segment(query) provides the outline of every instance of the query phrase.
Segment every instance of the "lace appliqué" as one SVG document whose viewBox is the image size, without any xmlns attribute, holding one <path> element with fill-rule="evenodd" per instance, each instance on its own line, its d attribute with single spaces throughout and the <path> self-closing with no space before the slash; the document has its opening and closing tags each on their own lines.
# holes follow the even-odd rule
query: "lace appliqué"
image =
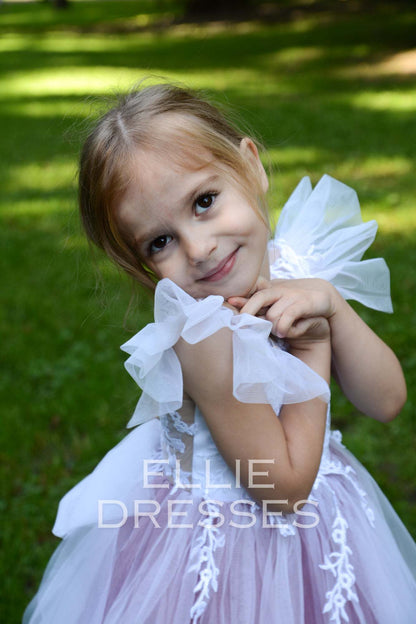
<svg viewBox="0 0 416 624">
<path fill-rule="evenodd" d="M 359 486 L 354 476 L 356 473 L 352 466 L 343 464 L 341 461 L 333 459 L 331 460 L 324 456 L 316 479 L 312 490 L 316 489 L 322 484 L 329 488 L 332 491 L 325 477 L 332 474 L 337 474 L 347 479 L 354 488 L 359 496 L 360 503 L 370 525 L 374 528 L 375 524 L 375 517 L 373 509 L 369 505 L 367 499 L 367 493 L 361 488 Z M 334 431 L 331 431 L 330 436 L 335 442 L 342 446 L 342 434 L 338 430 Z"/>
<path fill-rule="evenodd" d="M 188 570 L 198 573 L 197 582 L 194 589 L 195 599 L 190 611 L 191 624 L 196 624 L 204 612 L 208 602 L 211 590 L 215 592 L 218 590 L 218 580 L 219 570 L 215 562 L 214 553 L 218 547 L 224 547 L 225 537 L 220 528 L 222 524 L 217 507 L 213 501 L 205 501 L 204 506 L 208 517 L 200 523 L 203 528 L 201 533 L 196 539 L 191 552 L 191 565 Z M 172 479 L 176 488 L 190 485 L 191 473 L 179 468 L 178 453 L 183 457 L 187 450 L 187 445 L 182 436 L 194 436 L 196 427 L 195 423 L 190 425 L 184 422 L 178 412 L 172 412 L 161 417 L 163 446 L 168 459 L 168 465 L 164 467 L 165 474 Z"/>
<path fill-rule="evenodd" d="M 354 477 L 355 472 L 351 465 L 344 465 L 341 461 L 333 460 L 324 457 L 316 480 L 313 487 L 315 489 L 322 485 L 330 490 L 334 497 L 336 513 L 332 526 L 331 538 L 337 547 L 329 555 L 324 557 L 324 564 L 319 564 L 320 568 L 331 572 L 336 579 L 333 588 L 326 593 L 326 601 L 322 613 L 330 613 L 330 620 L 337 624 L 350 621 L 344 607 L 348 601 L 359 601 L 354 589 L 355 581 L 354 567 L 349 558 L 353 553 L 347 542 L 347 531 L 349 527 L 347 522 L 340 512 L 336 497 L 328 481 L 325 477 L 332 474 L 336 474 L 348 479 L 358 494 L 363 509 L 370 525 L 375 527 L 375 517 L 372 508 L 368 505 L 366 492 L 360 488 Z M 342 436 L 339 431 L 332 431 L 331 436 L 336 443 L 341 444 Z"/>
<path fill-rule="evenodd" d="M 190 612 L 191 620 L 191 624 L 196 624 L 203 613 L 207 605 L 211 589 L 215 592 L 218 590 L 218 580 L 219 570 L 215 562 L 214 553 L 218 547 L 223 547 L 225 542 L 225 536 L 220 530 L 221 525 L 218 521 L 218 510 L 214 503 L 207 501 L 205 506 L 209 515 L 203 524 L 204 527 L 202 533 L 196 540 L 191 556 L 198 559 L 190 568 L 190 571 L 198 571 L 198 581 L 194 589 L 196 597 Z"/>
<path fill-rule="evenodd" d="M 334 542 L 339 546 L 339 550 L 331 553 L 329 556 L 325 556 L 325 563 L 319 565 L 320 569 L 331 571 L 336 580 L 332 589 L 326 593 L 326 602 L 323 609 L 323 613 L 331 612 L 331 620 L 336 624 L 340 624 L 341 619 L 348 622 L 349 618 L 344 608 L 346 603 L 353 600 L 358 602 L 358 598 L 354 590 L 355 580 L 354 568 L 349 559 L 352 552 L 347 543 L 346 535 L 348 527 L 348 524 L 337 509 L 337 514 L 332 526 L 332 532 L 331 536 Z"/>
<path fill-rule="evenodd" d="M 181 486 L 189 484 L 191 475 L 190 471 L 178 470 L 178 463 L 177 454 L 183 455 L 186 450 L 186 445 L 183 439 L 183 434 L 190 436 L 194 436 L 195 428 L 194 424 L 189 425 L 183 421 L 177 412 L 173 412 L 160 417 L 162 428 L 162 445 L 168 460 L 168 464 L 163 466 L 162 470 L 167 477 L 175 483 L 179 476 Z"/>
</svg>

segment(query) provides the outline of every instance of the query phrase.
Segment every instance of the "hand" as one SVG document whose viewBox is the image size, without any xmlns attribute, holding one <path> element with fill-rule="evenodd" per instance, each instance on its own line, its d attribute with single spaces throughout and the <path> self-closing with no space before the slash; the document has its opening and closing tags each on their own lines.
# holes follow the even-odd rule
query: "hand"
<svg viewBox="0 0 416 624">
<path fill-rule="evenodd" d="M 328 321 L 336 311 L 337 294 L 333 286 L 324 280 L 316 279 L 276 280 L 267 280 L 261 277 L 256 285 L 254 294 L 248 299 L 241 297 L 229 297 L 228 302 L 242 313 L 247 313 L 264 318 L 272 322 L 272 333 L 279 338 L 285 338 L 294 346 L 300 339 L 308 341 L 319 341 L 328 339 L 330 331 Z"/>
</svg>

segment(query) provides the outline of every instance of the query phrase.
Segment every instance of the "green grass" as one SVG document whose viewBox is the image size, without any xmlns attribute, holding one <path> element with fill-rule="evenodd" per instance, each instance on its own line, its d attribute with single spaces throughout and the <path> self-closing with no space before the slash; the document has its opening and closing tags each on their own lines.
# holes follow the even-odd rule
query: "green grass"
<svg viewBox="0 0 416 624">
<path fill-rule="evenodd" d="M 95 466 L 100 457 L 121 438 L 139 393 L 123 368 L 124 356 L 117 347 L 130 336 L 123 323 L 130 296 L 130 284 L 99 256 L 94 264 L 79 229 L 76 205 L 76 162 L 80 142 L 96 99 L 122 89 L 150 74 L 186 82 L 231 107 L 263 138 L 273 170 L 270 202 L 275 214 L 302 175 L 310 175 L 314 183 L 326 172 L 354 187 L 360 195 L 365 220 L 376 218 L 381 226 L 370 256 L 384 255 L 390 265 L 395 315 L 386 315 L 358 308 L 366 320 L 394 349 L 404 365 L 410 397 L 400 417 L 387 426 L 358 415 L 334 388 L 334 424 L 344 432 L 344 441 L 372 473 L 412 532 L 416 536 L 415 483 L 416 335 L 416 224 L 414 202 L 414 147 L 416 143 L 416 57 L 406 53 L 413 47 L 416 15 L 410 3 L 372 4 L 363 11 L 345 11 L 345 3 L 328 3 L 336 10 L 319 12 L 307 10 L 295 20 L 261 22 L 180 24 L 180 9 L 172 2 L 74 2 L 68 11 L 55 12 L 47 3 L 4 3 L 0 8 L 0 134 L 1 288 L 2 373 L 0 380 L 2 424 L 3 542 L 2 592 L 3 622 L 19 622 L 23 609 L 38 585 L 45 564 L 58 542 L 50 533 L 60 496 Z M 129 329 L 138 329 L 151 319 L 151 300 L 142 291 L 128 319 Z M 97 290 L 97 267 L 102 277 Z"/>
</svg>

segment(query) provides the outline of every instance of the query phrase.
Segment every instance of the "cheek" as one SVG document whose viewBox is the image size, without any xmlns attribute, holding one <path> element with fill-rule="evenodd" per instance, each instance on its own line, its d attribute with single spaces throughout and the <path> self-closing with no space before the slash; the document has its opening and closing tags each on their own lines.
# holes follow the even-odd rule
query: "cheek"
<svg viewBox="0 0 416 624">
<path fill-rule="evenodd" d="M 155 267 L 154 265 L 150 265 L 149 267 L 153 272 L 156 276 L 158 280 L 162 279 L 166 277 L 170 277 L 167 271 L 162 268 L 164 267 Z"/>
<path fill-rule="evenodd" d="M 251 233 L 253 241 L 256 245 L 267 246 L 268 241 L 270 236 L 269 228 L 260 218 L 257 214 L 253 211 L 252 217 L 249 223 L 247 228 Z"/>
<path fill-rule="evenodd" d="M 176 260 L 172 258 L 171 259 L 162 261 L 157 263 L 148 263 L 149 268 L 154 272 L 158 279 L 169 278 L 173 281 L 177 282 L 180 275 L 180 268 Z"/>
<path fill-rule="evenodd" d="M 245 234 L 248 236 L 252 236 L 259 240 L 263 238 L 267 240 L 269 236 L 269 229 L 263 219 L 255 209 L 246 201 L 242 200 L 240 206 L 240 210 L 235 212 L 235 224 L 236 230 Z"/>
</svg>

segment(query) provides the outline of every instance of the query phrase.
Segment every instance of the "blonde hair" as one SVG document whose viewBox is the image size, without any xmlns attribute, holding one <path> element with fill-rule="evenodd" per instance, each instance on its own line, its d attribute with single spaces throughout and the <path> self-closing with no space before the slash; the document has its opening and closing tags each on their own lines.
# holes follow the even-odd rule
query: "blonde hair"
<svg viewBox="0 0 416 624">
<path fill-rule="evenodd" d="M 186 158 L 195 165 L 195 146 L 205 148 L 213 157 L 211 164 L 221 169 L 249 200 L 260 217 L 268 224 L 266 200 L 258 169 L 241 153 L 240 144 L 245 135 L 215 107 L 192 91 L 168 84 L 160 84 L 133 91 L 119 98 L 118 103 L 99 119 L 94 129 L 85 141 L 81 154 L 79 177 L 79 201 L 82 223 L 88 238 L 137 281 L 154 289 L 156 278 L 140 258 L 131 240 L 121 232 L 116 219 L 117 205 L 131 181 L 132 163 L 137 151 L 147 149 L 169 151 L 173 137 L 180 150 L 176 150 L 180 158 Z M 174 114 L 182 123 L 171 123 L 166 133 L 166 124 L 157 124 L 162 119 L 168 120 L 167 114 Z M 164 133 L 159 130 L 164 126 Z"/>
</svg>

